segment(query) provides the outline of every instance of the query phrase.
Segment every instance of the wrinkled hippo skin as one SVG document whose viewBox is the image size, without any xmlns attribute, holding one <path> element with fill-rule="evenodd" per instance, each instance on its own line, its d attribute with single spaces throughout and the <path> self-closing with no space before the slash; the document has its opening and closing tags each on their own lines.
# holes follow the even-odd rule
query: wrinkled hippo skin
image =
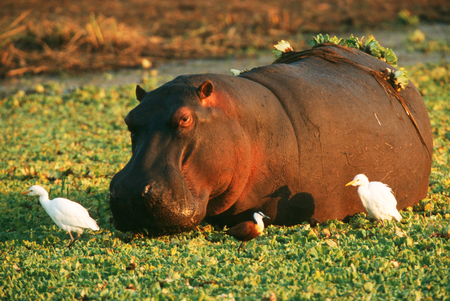
<svg viewBox="0 0 450 301">
<path fill-rule="evenodd" d="M 291 225 L 312 220 L 342 219 L 364 210 L 355 188 L 344 187 L 356 174 L 365 173 L 371 181 L 382 181 L 393 189 L 400 209 L 413 205 L 426 196 L 431 166 L 432 135 L 429 118 L 422 98 L 411 81 L 401 95 L 417 122 L 420 132 L 416 129 L 400 103 L 367 72 L 345 63 L 333 63 L 318 57 L 309 57 L 291 64 L 274 64 L 253 69 L 236 77 L 211 74 L 181 76 L 148 93 L 138 86 L 135 92 L 140 104 L 128 113 L 125 121 L 131 133 L 133 155 L 127 165 L 113 177 L 110 186 L 110 203 L 116 229 L 123 231 L 144 229 L 156 235 L 185 231 L 193 228 L 203 220 L 216 224 L 232 226 L 244 220 L 249 220 L 256 209 L 270 216 L 270 222 L 279 225 Z M 380 71 L 391 66 L 362 52 L 352 52 L 332 48 L 335 52 L 364 66 Z"/>
</svg>

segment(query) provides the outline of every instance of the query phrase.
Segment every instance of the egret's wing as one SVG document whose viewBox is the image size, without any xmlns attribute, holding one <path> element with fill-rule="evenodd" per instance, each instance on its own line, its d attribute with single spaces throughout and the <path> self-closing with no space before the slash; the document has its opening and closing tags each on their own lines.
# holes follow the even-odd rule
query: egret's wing
<svg viewBox="0 0 450 301">
<path fill-rule="evenodd" d="M 398 220 L 398 216 L 400 216 L 397 209 L 397 202 L 390 187 L 380 182 L 370 182 L 369 187 L 370 190 L 374 199 L 374 204 L 377 208 L 380 213 L 384 215 L 388 215 L 394 217 Z"/>
<path fill-rule="evenodd" d="M 52 207 L 54 215 L 54 219 L 65 225 L 84 228 L 90 228 L 93 230 L 99 230 L 97 223 L 90 217 L 88 211 L 81 205 L 77 203 L 64 198 L 56 198 L 52 200 Z"/>
<path fill-rule="evenodd" d="M 390 187 L 387 185 L 383 183 L 379 182 L 370 182 L 369 184 L 369 188 L 372 192 L 375 191 L 385 202 L 385 203 L 396 206 L 397 202 Z"/>
</svg>

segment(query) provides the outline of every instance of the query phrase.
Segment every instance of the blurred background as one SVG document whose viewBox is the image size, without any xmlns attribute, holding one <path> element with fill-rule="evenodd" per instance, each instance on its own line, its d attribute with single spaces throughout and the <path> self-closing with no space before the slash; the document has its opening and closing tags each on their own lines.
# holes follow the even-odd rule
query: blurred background
<svg viewBox="0 0 450 301">
<path fill-rule="evenodd" d="M 112 0 L 104 1 L 82 0 L 1 0 L 0 5 L 0 81 L 38 74 L 82 74 L 127 69 L 156 70 L 168 62 L 190 59 L 222 59 L 257 58 L 270 54 L 273 45 L 281 39 L 288 40 L 296 51 L 309 48 L 307 41 L 319 33 L 348 37 L 350 33 L 363 35 L 377 32 L 380 36 L 396 32 L 388 38 L 390 44 L 400 43 L 404 51 L 412 53 L 436 53 L 441 57 L 449 51 L 450 0 L 304 0 L 300 1 L 286 0 L 221 0 L 209 1 L 187 0 Z M 383 37 L 375 36 L 383 46 L 393 46 L 383 44 Z"/>
</svg>

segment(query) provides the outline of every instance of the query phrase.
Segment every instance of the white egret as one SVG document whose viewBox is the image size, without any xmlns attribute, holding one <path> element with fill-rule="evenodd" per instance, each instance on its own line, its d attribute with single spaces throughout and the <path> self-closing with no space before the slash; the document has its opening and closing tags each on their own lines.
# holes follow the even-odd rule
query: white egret
<svg viewBox="0 0 450 301">
<path fill-rule="evenodd" d="M 382 222 L 384 227 L 384 220 L 390 220 L 393 218 L 399 222 L 402 218 L 396 207 L 397 207 L 397 202 L 390 187 L 383 183 L 379 182 L 369 182 L 368 178 L 363 174 L 359 174 L 355 176 L 353 180 L 344 186 L 359 186 L 357 191 L 364 207 L 368 213 L 369 217 L 371 217 Z"/>
<path fill-rule="evenodd" d="M 95 231 L 100 230 L 95 220 L 90 217 L 88 212 L 82 205 L 64 198 L 56 198 L 52 200 L 49 200 L 48 192 L 42 187 L 38 185 L 34 185 L 24 192 L 19 194 L 32 196 L 39 195 L 39 200 L 44 209 L 55 223 L 58 226 L 69 233 L 71 240 L 68 246 L 70 248 L 73 243 L 78 239 L 83 232 L 83 228 L 89 228 Z M 74 239 L 71 232 L 77 232 L 78 236 Z"/>
<path fill-rule="evenodd" d="M 250 240 L 254 239 L 262 233 L 264 229 L 264 224 L 262 220 L 264 218 L 271 219 L 265 215 L 261 212 L 254 212 L 253 217 L 254 221 L 245 221 L 238 224 L 228 229 L 226 233 L 240 241 L 242 241 L 238 249 L 238 254 L 241 247 L 245 247 L 245 243 Z"/>
</svg>

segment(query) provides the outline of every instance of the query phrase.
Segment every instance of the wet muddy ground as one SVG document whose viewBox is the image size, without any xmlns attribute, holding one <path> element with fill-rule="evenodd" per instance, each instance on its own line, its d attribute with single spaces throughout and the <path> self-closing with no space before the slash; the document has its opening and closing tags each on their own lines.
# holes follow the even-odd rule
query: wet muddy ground
<svg viewBox="0 0 450 301">
<path fill-rule="evenodd" d="M 66 74 L 60 75 L 45 75 L 27 76 L 20 78 L 7 78 L 0 81 L 0 93 L 5 94 L 12 93 L 18 90 L 33 91 L 35 85 L 53 81 L 64 85 L 64 90 L 70 90 L 81 86 L 90 85 L 101 86 L 105 87 L 110 86 L 128 84 L 141 84 L 143 78 L 147 78 L 155 74 L 155 71 L 140 69 L 128 69 L 115 72 L 109 72 L 87 73 L 75 76 Z M 255 67 L 271 64 L 273 60 L 269 44 L 267 52 L 259 53 L 253 57 L 242 59 L 225 59 L 221 60 L 215 59 L 174 61 L 172 62 L 161 64 L 156 63 L 154 69 L 158 75 L 165 79 L 169 79 L 184 74 L 208 73 L 231 74 L 230 69 L 251 69 Z M 405 45 L 408 34 L 415 30 L 412 28 L 399 28 L 399 31 L 378 31 L 352 32 L 355 36 L 360 37 L 372 34 L 384 46 L 393 49 L 398 58 L 398 65 L 406 67 L 418 63 L 438 62 L 443 59 L 448 61 L 450 57 L 446 57 L 445 53 L 434 52 L 426 53 L 409 51 Z M 450 36 L 450 24 L 422 24 L 418 29 L 424 33 L 426 38 L 430 40 L 448 39 Z M 339 34 L 339 37 L 348 37 L 350 33 L 346 34 Z M 307 40 L 311 38 L 304 36 Z"/>
</svg>

